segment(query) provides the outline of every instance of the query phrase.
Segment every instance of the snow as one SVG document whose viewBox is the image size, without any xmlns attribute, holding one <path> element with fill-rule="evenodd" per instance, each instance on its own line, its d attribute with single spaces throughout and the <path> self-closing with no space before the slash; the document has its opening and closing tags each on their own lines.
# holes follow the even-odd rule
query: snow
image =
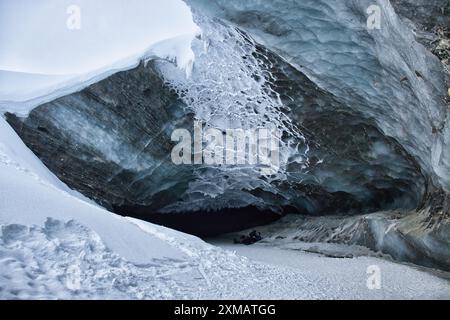
<svg viewBox="0 0 450 320">
<path fill-rule="evenodd" d="M 0 161 L 6 165 L 15 167 L 16 169 L 31 175 L 37 180 L 50 186 L 56 188 L 77 198 L 92 204 L 94 203 L 79 193 L 70 189 L 45 167 L 41 161 L 36 157 L 20 139 L 12 128 L 7 123 L 4 119 L 0 117 Z"/>
<path fill-rule="evenodd" d="M 186 77 L 189 78 L 192 72 L 193 64 L 195 59 L 195 55 L 192 49 L 191 50 L 192 35 L 188 34 L 171 39 L 162 41 L 153 46 L 152 51 L 156 56 L 160 58 L 164 58 L 170 61 L 175 62 L 178 67 L 186 72 Z"/>
<path fill-rule="evenodd" d="M 56 4 L 51 1 L 42 1 L 38 3 L 28 0 L 22 2 L 12 1 L 0 1 L 0 84 L 0 113 L 11 112 L 25 117 L 34 107 L 57 98 L 80 90 L 117 72 L 136 67 L 141 60 L 147 60 L 156 58 L 167 59 L 173 62 L 189 76 L 194 62 L 194 55 L 191 49 L 191 40 L 201 32 L 193 21 L 189 7 L 182 0 L 170 0 L 162 2 L 157 0 L 137 0 L 132 2 L 120 0 L 109 1 L 105 0 L 93 1 L 79 0 L 74 3 L 80 8 L 82 22 L 80 30 L 69 30 L 66 25 L 67 14 L 66 10 L 74 1 L 60 1 Z M 46 18 L 42 24 L 42 17 Z"/>
<path fill-rule="evenodd" d="M 94 1 L 88 0 L 42 0 L 38 2 L 34 0 L 1 0 L 0 8 L 0 69 L 38 74 L 83 74 L 111 65 L 124 58 L 145 51 L 150 45 L 186 34 L 193 34 L 199 31 L 192 19 L 190 8 L 181 0 L 98 0 Z M 73 6 L 79 9 L 80 29 L 68 28 L 68 22 L 72 16 L 68 11 Z"/>
<path fill-rule="evenodd" d="M 40 96 L 52 90 L 50 89 L 61 83 L 66 82 L 76 75 L 55 75 L 37 74 L 0 70 L 0 93 L 3 100 L 14 101 L 27 100 L 35 96 Z"/>
<path fill-rule="evenodd" d="M 0 113 L 10 112 L 23 117 L 27 116 L 32 109 L 44 103 L 52 101 L 60 97 L 79 91 L 108 77 L 118 72 L 128 70 L 137 67 L 140 62 L 158 58 L 167 59 L 173 62 L 189 76 L 194 62 L 194 55 L 190 47 L 190 43 L 195 34 L 188 34 L 165 40 L 154 44 L 144 51 L 122 59 L 112 64 L 85 74 L 65 75 L 49 75 L 7 71 L 0 70 Z"/>
<path fill-rule="evenodd" d="M 294 250 L 289 250 L 257 244 L 252 246 L 238 245 L 233 245 L 219 241 L 214 243 L 225 249 L 232 250 L 254 261 L 284 269 L 296 274 L 299 278 L 292 280 L 296 287 L 297 298 L 352 299 L 450 299 L 450 285 L 448 281 L 407 266 L 372 257 L 361 257 L 345 259 L 325 257 L 321 255 Z M 370 266 L 375 266 L 380 269 L 381 289 L 368 289 L 367 284 L 368 276 L 367 272 Z"/>
<path fill-rule="evenodd" d="M 332 259 L 304 252 L 259 246 L 246 247 L 220 243 L 226 250 L 206 243 L 195 237 L 135 219 L 120 217 L 84 200 L 72 192 L 52 175 L 26 147 L 8 125 L 4 119 L 0 117 L 0 299 L 250 299 L 297 299 L 446 298 L 450 297 L 450 288 L 447 281 L 408 266 L 400 265 L 373 257 L 360 257 L 353 259 Z M 368 290 L 366 270 L 369 265 L 379 265 L 383 273 L 383 285 L 380 291 Z"/>
</svg>

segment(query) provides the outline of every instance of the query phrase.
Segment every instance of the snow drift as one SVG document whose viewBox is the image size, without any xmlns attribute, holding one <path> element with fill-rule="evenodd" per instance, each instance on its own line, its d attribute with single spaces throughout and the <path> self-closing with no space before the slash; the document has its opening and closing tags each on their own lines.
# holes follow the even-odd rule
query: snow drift
<svg viewBox="0 0 450 320">
<path fill-rule="evenodd" d="M 187 269 L 208 282 L 201 261 L 211 269 L 218 260 L 225 264 L 220 270 L 243 268 L 248 274 L 254 266 L 204 244 L 200 240 L 142 222 L 119 217 L 86 200 L 81 194 L 110 210 L 150 219 L 152 213 L 183 214 L 251 208 L 281 214 L 298 213 L 310 216 L 340 214 L 342 225 L 327 217 L 318 220 L 323 226 L 312 223 L 312 232 L 302 238 L 306 241 L 339 242 L 351 245 L 364 245 L 391 255 L 397 259 L 443 269 L 450 269 L 448 227 L 450 178 L 447 70 L 419 41 L 411 28 L 414 22 L 405 23 L 388 0 L 374 1 L 382 9 L 383 29 L 366 30 L 366 10 L 370 1 L 255 1 L 188 0 L 195 23 L 203 32 L 178 33 L 145 43 L 150 46 L 121 55 L 121 59 L 95 70 L 87 65 L 83 74 L 57 76 L 32 74 L 33 70 L 3 71 L 0 110 L 24 142 L 63 183 L 50 173 L 24 147 L 6 123 L 2 122 L 3 155 L 1 159 L 3 239 L 5 250 L 27 251 L 24 262 L 39 250 L 45 260 L 52 260 L 57 252 L 53 239 L 69 252 L 71 248 L 84 256 L 83 239 L 92 245 L 87 256 L 92 263 L 133 270 L 130 278 L 147 279 L 170 261 L 174 263 L 176 277 L 186 261 L 200 267 Z M 207 126 L 223 129 L 273 126 L 283 131 L 280 172 L 272 176 L 261 176 L 255 167 L 200 166 L 192 167 L 174 165 L 169 158 L 173 143 L 169 137 L 174 128 L 192 128 L 193 120 L 200 120 Z M 146 297 L 149 287 L 130 294 L 133 281 L 127 278 L 127 285 L 118 287 L 134 297 Z M 23 272 L 25 262 L 8 264 L 8 273 Z M 310 224 L 299 222 L 288 229 L 309 228 Z M 154 259 L 165 261 L 143 271 L 139 266 L 157 263 Z M 341 218 L 357 214 L 378 213 L 369 217 Z M 173 296 L 193 295 L 184 291 L 185 284 Z M 166 297 L 164 288 L 158 287 L 156 297 Z M 214 252 L 212 260 L 203 257 Z M 367 242 L 361 234 L 372 236 Z"/>
</svg>

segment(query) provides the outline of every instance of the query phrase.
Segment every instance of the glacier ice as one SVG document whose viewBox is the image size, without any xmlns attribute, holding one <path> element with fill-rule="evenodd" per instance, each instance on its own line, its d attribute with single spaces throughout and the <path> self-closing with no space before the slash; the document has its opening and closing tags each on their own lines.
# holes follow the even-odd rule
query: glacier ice
<svg viewBox="0 0 450 320">
<path fill-rule="evenodd" d="M 380 30 L 366 30 L 366 10 L 373 1 L 308 1 L 294 2 L 276 1 L 264 3 L 257 1 L 218 1 L 189 0 L 191 6 L 211 16 L 225 19 L 237 25 L 248 33 L 260 43 L 277 53 L 304 74 L 321 88 L 333 94 L 351 110 L 358 112 L 363 116 L 374 120 L 383 133 L 396 139 L 411 154 L 415 157 L 437 185 L 449 190 L 450 180 L 447 148 L 443 147 L 448 141 L 447 109 L 441 101 L 446 94 L 443 66 L 423 46 L 416 42 L 413 34 L 400 20 L 389 1 L 381 0 L 375 2 L 382 10 L 382 18 L 384 25 Z M 401 81 L 404 76 L 408 79 L 406 83 Z"/>
</svg>

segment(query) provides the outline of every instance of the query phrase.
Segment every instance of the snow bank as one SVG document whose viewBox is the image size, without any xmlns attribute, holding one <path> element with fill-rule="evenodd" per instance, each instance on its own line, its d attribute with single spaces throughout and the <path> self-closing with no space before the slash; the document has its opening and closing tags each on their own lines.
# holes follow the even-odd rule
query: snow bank
<svg viewBox="0 0 450 320">
<path fill-rule="evenodd" d="M 192 18 L 189 7 L 181 0 L 74 0 L 42 0 L 38 1 L 32 0 L 1 0 L 0 8 L 0 69 L 30 73 L 49 74 L 68 74 L 87 73 L 112 64 L 121 59 L 146 50 L 150 45 L 186 34 L 195 34 L 198 29 Z M 70 22 L 79 16 L 79 29 L 72 26 Z M 78 9 L 79 15 L 75 13 L 74 8 Z"/>
<path fill-rule="evenodd" d="M 52 87 L 56 87 L 58 84 L 66 82 L 77 75 L 54 75 L 36 74 L 20 72 L 0 70 L 0 93 L 3 100 L 14 101 L 19 101 L 29 99 L 33 97 L 42 95 L 51 90 Z"/>
<path fill-rule="evenodd" d="M 26 116 L 28 112 L 38 105 L 79 90 L 103 79 L 116 72 L 133 68 L 143 59 L 163 58 L 173 61 L 189 75 L 194 59 L 194 55 L 190 47 L 192 39 L 199 33 L 199 29 L 193 21 L 190 10 L 182 0 L 159 1 L 155 0 L 138 0 L 131 2 L 120 0 L 109 1 L 103 0 L 96 1 L 80 0 L 76 4 L 80 14 L 80 29 L 73 30 L 67 27 L 67 19 L 71 18 L 67 11 L 73 1 L 60 1 L 56 4 L 51 1 L 43 1 L 36 3 L 30 0 L 21 2 L 13 1 L 1 1 L 0 6 L 0 91 L 0 112 L 11 112 L 21 116 Z"/>
</svg>

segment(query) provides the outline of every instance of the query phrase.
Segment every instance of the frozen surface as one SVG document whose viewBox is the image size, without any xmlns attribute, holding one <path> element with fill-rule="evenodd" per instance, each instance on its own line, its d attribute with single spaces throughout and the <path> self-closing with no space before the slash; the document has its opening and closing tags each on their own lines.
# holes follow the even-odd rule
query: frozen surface
<svg viewBox="0 0 450 320">
<path fill-rule="evenodd" d="M 59 84 L 66 82 L 76 75 L 54 75 L 38 74 L 0 70 L 0 83 L 1 87 L 0 92 L 2 99 L 10 101 L 18 101 L 30 99 L 34 96 L 42 95 L 51 90 Z"/>
<path fill-rule="evenodd" d="M 428 299 L 450 299 L 450 282 L 435 277 L 429 274 L 401 265 L 370 257 L 360 257 L 348 259 L 342 258 L 332 258 L 312 253 L 308 253 L 297 250 L 288 250 L 270 246 L 258 245 L 249 246 L 241 245 L 232 245 L 221 242 L 214 243 L 225 249 L 232 250 L 241 255 L 255 261 L 279 268 L 287 269 L 296 274 L 299 278 L 291 280 L 298 290 L 302 288 L 305 299 L 309 296 L 314 298 L 321 297 L 329 299 Z M 367 271 L 369 267 L 377 266 L 381 273 L 381 289 L 370 290 L 367 286 Z"/>
<path fill-rule="evenodd" d="M 417 42 L 410 27 L 403 23 L 388 0 L 334 1 L 322 0 L 287 1 L 281 0 L 264 2 L 255 0 L 246 1 L 232 0 L 188 0 L 194 11 L 212 17 L 223 19 L 241 28 L 261 44 L 278 54 L 313 81 L 318 87 L 331 93 L 347 106 L 349 112 L 356 113 L 362 118 L 374 119 L 382 132 L 398 141 L 416 160 L 437 186 L 450 191 L 450 160 L 448 110 L 443 101 L 447 94 L 444 67 L 438 59 Z M 381 28 L 372 30 L 367 29 L 367 9 L 372 5 L 377 5 L 381 12 Z"/>
<path fill-rule="evenodd" d="M 201 39 L 193 39 L 192 48 L 195 55 L 195 66 L 190 77 L 186 77 L 170 63 L 157 61 L 156 64 L 163 78 L 178 94 L 197 120 L 205 124 L 204 130 L 215 128 L 224 132 L 229 129 L 238 129 L 249 130 L 259 128 L 278 129 L 288 138 L 276 140 L 280 145 L 280 165 L 269 175 L 261 174 L 262 165 L 241 165 L 237 166 L 227 165 L 199 165 L 194 170 L 196 181 L 189 183 L 189 188 L 180 201 L 163 208 L 165 212 L 181 211 L 214 210 L 252 206 L 263 208 L 270 206 L 269 202 L 254 195 L 250 192 L 258 188 L 278 195 L 279 191 L 273 186 L 287 180 L 287 165 L 294 162 L 302 171 L 306 169 L 308 161 L 308 145 L 301 131 L 285 113 L 287 108 L 282 102 L 277 92 L 271 89 L 269 85 L 274 78 L 270 71 L 270 66 L 261 59 L 256 43 L 234 28 L 201 16 L 195 16 L 194 20 L 202 30 Z M 220 149 L 221 154 L 228 154 L 226 145 Z M 277 211 L 281 210 L 274 204 L 270 209 Z"/>
<path fill-rule="evenodd" d="M 288 215 L 274 223 L 256 228 L 264 237 L 264 243 L 277 247 L 313 252 L 317 252 L 336 257 L 351 257 L 365 255 L 385 256 L 396 261 L 401 261 L 440 270 L 450 271 L 450 247 L 448 246 L 450 225 L 449 219 L 443 214 L 430 215 L 428 209 L 408 211 L 385 211 L 362 215 L 346 215 L 320 216 L 316 217 L 297 215 Z M 230 241 L 234 235 L 230 235 Z"/>
</svg>

